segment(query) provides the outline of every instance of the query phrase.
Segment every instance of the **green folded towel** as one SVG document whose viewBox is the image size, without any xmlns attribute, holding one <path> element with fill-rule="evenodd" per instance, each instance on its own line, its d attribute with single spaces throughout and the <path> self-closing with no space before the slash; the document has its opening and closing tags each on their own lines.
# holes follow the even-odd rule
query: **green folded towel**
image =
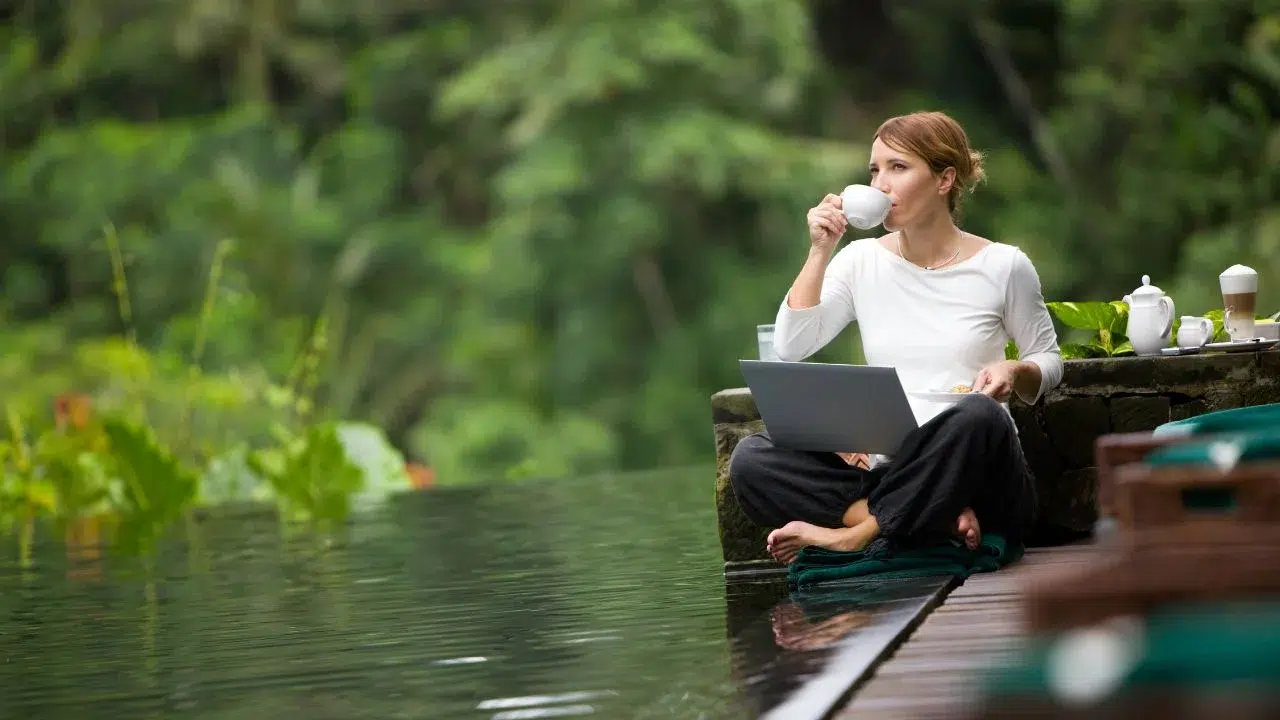
<svg viewBox="0 0 1280 720">
<path fill-rule="evenodd" d="M 791 589 L 787 597 L 800 608 L 810 622 L 820 622 L 853 610 L 866 610 L 879 605 L 891 604 L 899 601 L 918 598 L 924 593 L 934 591 L 943 581 L 950 582 L 949 576 L 937 577 L 938 585 L 929 584 L 929 579 L 914 578 L 885 580 L 874 576 L 855 578 L 846 582 L 811 585 Z"/>
<path fill-rule="evenodd" d="M 862 578 L 881 578 L 885 579 L 948 576 L 967 577 L 973 573 L 994 571 L 1021 558 L 1025 549 L 1021 543 L 1010 543 L 1000 534 L 985 534 L 978 550 L 969 550 L 957 539 L 935 546 L 892 550 L 874 553 L 834 551 L 816 547 L 807 547 L 801 550 L 788 572 L 788 584 L 793 589 L 824 582 Z"/>
<path fill-rule="evenodd" d="M 1108 668 L 1109 683 L 1100 677 L 1089 677 L 1112 696 L 1144 686 L 1225 686 L 1245 682 L 1280 687 L 1280 604 L 1242 602 L 1170 607 L 1147 616 L 1139 639 L 1120 640 L 1123 656 L 1114 657 L 1105 651 L 1084 652 L 1091 658 L 1063 656 L 1057 664 L 1053 659 L 1067 635 L 1052 635 L 1031 639 L 1017 654 L 982 679 L 983 694 L 989 702 L 1000 703 L 1000 698 L 1023 697 L 1051 697 L 1058 682 L 1071 683 L 1068 677 L 1052 678 L 1054 670 L 1070 675 L 1095 675 Z"/>
<path fill-rule="evenodd" d="M 1152 433 L 1156 436 L 1195 435 L 1256 430 L 1264 428 L 1280 429 L 1280 403 L 1276 403 L 1217 411 L 1163 424 L 1157 427 Z"/>
</svg>

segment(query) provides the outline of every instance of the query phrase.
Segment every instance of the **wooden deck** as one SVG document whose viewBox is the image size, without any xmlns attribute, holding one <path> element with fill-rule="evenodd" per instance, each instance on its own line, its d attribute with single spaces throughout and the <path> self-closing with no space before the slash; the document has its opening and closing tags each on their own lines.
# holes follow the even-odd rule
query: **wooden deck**
<svg viewBox="0 0 1280 720">
<path fill-rule="evenodd" d="M 896 652 L 881 664 L 836 717 L 845 720 L 854 718 L 899 719 L 953 718 L 972 701 L 978 672 L 1007 656 L 1024 632 L 1019 603 L 1024 582 L 1035 574 L 1059 571 L 1085 563 L 1098 548 L 1091 543 L 1029 550 L 1021 562 L 997 573 L 975 574 L 948 596 L 942 606 L 933 611 Z"/>
</svg>

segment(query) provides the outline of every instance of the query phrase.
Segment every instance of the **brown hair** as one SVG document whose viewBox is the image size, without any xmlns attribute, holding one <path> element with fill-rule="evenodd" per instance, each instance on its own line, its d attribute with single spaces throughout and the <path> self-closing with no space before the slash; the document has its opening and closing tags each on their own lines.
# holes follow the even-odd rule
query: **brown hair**
<svg viewBox="0 0 1280 720">
<path fill-rule="evenodd" d="M 940 174 L 948 168 L 955 168 L 956 176 L 948 197 L 948 207 L 953 216 L 958 215 L 962 192 L 969 191 L 985 178 L 982 154 L 972 149 L 964 129 L 954 119 L 942 112 L 918 112 L 888 119 L 881 124 L 875 135 L 885 143 L 901 151 L 909 152 L 922 158 L 934 174 Z"/>
</svg>

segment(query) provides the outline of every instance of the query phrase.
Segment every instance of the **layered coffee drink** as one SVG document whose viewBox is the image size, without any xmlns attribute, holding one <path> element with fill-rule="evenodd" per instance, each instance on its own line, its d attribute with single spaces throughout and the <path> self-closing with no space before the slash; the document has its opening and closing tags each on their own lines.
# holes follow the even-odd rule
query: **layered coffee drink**
<svg viewBox="0 0 1280 720">
<path fill-rule="evenodd" d="M 1257 273 L 1251 268 L 1241 265 L 1234 265 L 1219 275 L 1224 307 L 1224 327 L 1233 342 L 1254 338 L 1255 333 L 1256 298 L 1257 294 Z"/>
</svg>

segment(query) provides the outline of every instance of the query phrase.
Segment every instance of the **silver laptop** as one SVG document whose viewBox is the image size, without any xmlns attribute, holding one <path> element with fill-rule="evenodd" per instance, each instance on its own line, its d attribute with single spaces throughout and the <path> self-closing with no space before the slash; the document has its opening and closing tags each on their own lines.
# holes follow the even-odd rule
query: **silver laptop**
<svg viewBox="0 0 1280 720">
<path fill-rule="evenodd" d="M 808 451 L 852 452 L 891 455 L 896 452 L 907 435 L 918 426 L 895 368 L 889 367 L 780 361 L 740 360 L 741 369 L 770 438 L 779 446 Z"/>
</svg>

